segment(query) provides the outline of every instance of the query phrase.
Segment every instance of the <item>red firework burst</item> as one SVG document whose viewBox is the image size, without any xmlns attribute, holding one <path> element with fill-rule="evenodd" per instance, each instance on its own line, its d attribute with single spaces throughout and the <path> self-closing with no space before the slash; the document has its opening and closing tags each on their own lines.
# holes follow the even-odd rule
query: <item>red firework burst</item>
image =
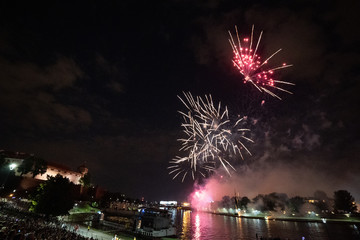
<svg viewBox="0 0 360 240">
<path fill-rule="evenodd" d="M 249 82 L 253 84 L 260 92 L 265 92 L 276 98 L 281 99 L 279 96 L 274 93 L 271 89 L 277 89 L 287 93 L 292 94 L 291 92 L 282 88 L 276 85 L 280 84 L 291 85 L 295 85 L 292 83 L 278 80 L 274 79 L 274 72 L 278 70 L 290 67 L 291 65 L 284 63 L 280 66 L 268 68 L 266 66 L 271 58 L 281 51 L 281 48 L 272 54 L 263 62 L 257 52 L 262 35 L 262 30 L 257 41 L 255 48 L 253 48 L 253 38 L 254 26 L 252 26 L 251 36 L 249 41 L 249 38 L 244 38 L 241 42 L 238 32 L 237 28 L 235 25 L 236 34 L 238 45 L 236 44 L 230 31 L 229 32 L 230 37 L 229 41 L 231 46 L 233 50 L 234 56 L 232 60 L 235 66 L 244 77 L 244 83 Z"/>
</svg>

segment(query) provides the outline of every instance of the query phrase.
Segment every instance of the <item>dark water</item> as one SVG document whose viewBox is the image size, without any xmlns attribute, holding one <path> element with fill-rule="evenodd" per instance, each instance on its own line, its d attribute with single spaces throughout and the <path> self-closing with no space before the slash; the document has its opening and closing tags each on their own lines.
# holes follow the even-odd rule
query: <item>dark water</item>
<svg viewBox="0 0 360 240">
<path fill-rule="evenodd" d="M 341 223 L 323 223 L 280 221 L 231 217 L 229 216 L 215 215 L 201 212 L 182 211 L 177 213 L 175 221 L 178 227 L 179 239 L 192 239 L 197 240 L 204 239 L 208 240 L 243 239 L 256 239 L 256 235 L 268 238 L 276 238 L 296 240 L 307 240 L 316 239 L 325 240 L 329 239 L 334 240 L 350 240 L 355 239 L 360 240 L 360 225 Z"/>
</svg>

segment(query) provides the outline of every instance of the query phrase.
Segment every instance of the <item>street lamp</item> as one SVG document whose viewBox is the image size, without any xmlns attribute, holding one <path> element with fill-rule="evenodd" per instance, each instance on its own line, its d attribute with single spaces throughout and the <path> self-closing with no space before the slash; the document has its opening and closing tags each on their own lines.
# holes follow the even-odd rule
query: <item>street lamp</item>
<svg viewBox="0 0 360 240">
<path fill-rule="evenodd" d="M 9 175 L 11 171 L 15 169 L 17 166 L 17 164 L 16 163 L 12 163 L 9 165 L 9 169 L 8 173 L 7 173 L 5 178 L 1 186 L 0 185 L 0 189 L 4 189 L 5 187 L 5 185 L 7 181 Z"/>
<path fill-rule="evenodd" d="M 13 163 L 12 163 L 9 165 L 10 171 L 15 169 L 17 166 L 17 164 Z"/>
</svg>

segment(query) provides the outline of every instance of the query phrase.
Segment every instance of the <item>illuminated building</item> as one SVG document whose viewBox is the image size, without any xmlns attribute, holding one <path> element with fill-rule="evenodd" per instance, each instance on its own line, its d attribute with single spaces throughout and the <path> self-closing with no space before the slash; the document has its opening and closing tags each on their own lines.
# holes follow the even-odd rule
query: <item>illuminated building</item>
<svg viewBox="0 0 360 240">
<path fill-rule="evenodd" d="M 47 162 L 47 169 L 45 173 L 41 175 L 39 174 L 32 178 L 32 174 L 28 173 L 23 175 L 25 181 L 31 179 L 43 181 L 47 180 L 47 176 L 51 176 L 53 177 L 59 174 L 64 177 L 68 178 L 71 182 L 77 185 L 80 185 L 79 179 L 88 173 L 88 169 L 83 165 L 78 167 L 78 171 L 74 171 L 66 166 L 51 162 Z M 26 158 L 32 157 L 35 155 L 26 153 L 19 152 L 15 152 L 0 150 L 0 154 L 2 154 L 6 157 L 4 158 L 9 161 L 9 164 L 16 164 L 15 173 L 17 176 L 21 176 L 17 169 Z M 25 185 L 35 185 L 27 181 L 29 183 L 25 183 Z"/>
<path fill-rule="evenodd" d="M 176 207 L 177 205 L 177 201 L 160 201 L 160 205 L 170 207 Z"/>
</svg>

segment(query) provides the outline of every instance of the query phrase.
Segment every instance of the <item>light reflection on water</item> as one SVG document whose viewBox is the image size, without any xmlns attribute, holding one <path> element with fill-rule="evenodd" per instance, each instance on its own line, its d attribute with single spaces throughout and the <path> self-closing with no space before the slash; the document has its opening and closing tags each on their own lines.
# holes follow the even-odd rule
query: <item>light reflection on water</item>
<svg viewBox="0 0 360 240">
<path fill-rule="evenodd" d="M 260 237 L 288 239 L 302 239 L 303 236 L 307 240 L 315 239 L 326 240 L 360 239 L 359 231 L 356 225 L 352 224 L 323 223 L 307 222 L 280 221 L 244 218 L 240 218 L 228 216 L 210 214 L 201 212 L 179 211 L 176 220 L 178 228 L 178 235 L 180 239 L 186 240 L 190 239 L 201 240 L 210 240 L 243 239 L 245 240 L 256 239 L 256 234 Z"/>
<path fill-rule="evenodd" d="M 194 238 L 195 240 L 199 240 L 201 236 L 200 225 L 200 218 L 198 213 L 196 214 L 195 227 L 195 231 Z"/>
</svg>

